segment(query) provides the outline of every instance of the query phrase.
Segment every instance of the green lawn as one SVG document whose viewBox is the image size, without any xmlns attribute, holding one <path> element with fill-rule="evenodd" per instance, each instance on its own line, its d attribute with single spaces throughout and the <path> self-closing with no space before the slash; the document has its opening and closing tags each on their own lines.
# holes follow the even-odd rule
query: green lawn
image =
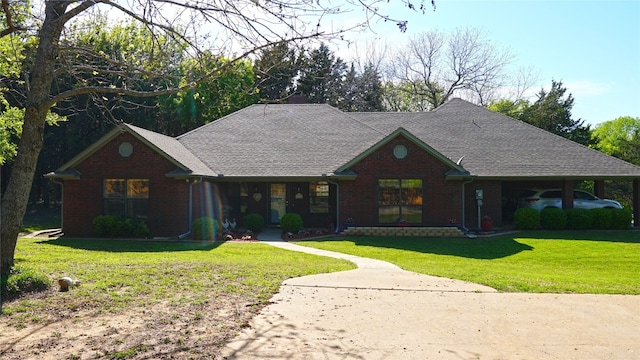
<svg viewBox="0 0 640 360">
<path fill-rule="evenodd" d="M 254 243 L 165 243 L 117 240 L 27 239 L 18 240 L 15 261 L 16 266 L 37 270 L 49 277 L 54 288 L 56 279 L 67 275 L 79 279 L 84 283 L 73 291 L 73 296 L 55 292 L 47 296 L 7 303 L 3 310 L 7 314 L 20 312 L 37 314 L 39 309 L 52 308 L 74 310 L 83 308 L 88 304 L 96 312 L 115 311 L 130 306 L 150 306 L 161 301 L 177 305 L 196 305 L 213 301 L 222 297 L 235 297 L 239 303 L 263 304 L 278 290 L 280 283 L 288 278 L 312 274 L 352 269 L 356 267 L 347 261 L 282 250 L 269 245 Z"/>
<path fill-rule="evenodd" d="M 420 273 L 465 280 L 487 285 L 502 291 L 519 292 L 588 293 L 627 294 L 640 294 L 640 231 L 541 232 L 525 232 L 490 238 L 466 239 L 437 239 L 354 237 L 345 240 L 309 241 L 299 242 L 302 245 L 384 260 L 396 264 L 404 269 Z"/>
</svg>

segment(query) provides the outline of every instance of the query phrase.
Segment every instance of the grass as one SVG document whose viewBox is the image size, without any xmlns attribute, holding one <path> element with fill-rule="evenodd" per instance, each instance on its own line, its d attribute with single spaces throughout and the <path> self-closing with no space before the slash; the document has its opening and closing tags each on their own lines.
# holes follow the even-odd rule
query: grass
<svg viewBox="0 0 640 360">
<path fill-rule="evenodd" d="M 333 241 L 303 241 L 302 245 L 388 261 L 410 271 L 437 276 L 459 279 L 487 285 L 502 291 L 513 292 L 617 294 L 640 294 L 640 231 L 541 232 L 526 232 L 489 238 L 473 239 L 435 239 L 359 237 Z"/>
<path fill-rule="evenodd" d="M 18 242 L 15 261 L 17 266 L 30 268 L 48 274 L 54 287 L 55 280 L 63 276 L 69 276 L 82 280 L 82 285 L 73 290 L 73 297 L 53 290 L 51 295 L 7 303 L 3 309 L 4 315 L 32 314 L 30 321 L 37 321 L 43 309 L 52 308 L 71 311 L 88 310 L 99 313 L 110 312 L 116 313 L 125 307 L 148 306 L 161 302 L 167 302 L 176 306 L 195 306 L 202 305 L 223 297 L 236 299 L 240 303 L 260 305 L 265 303 L 278 289 L 281 282 L 288 278 L 311 274 L 353 269 L 354 265 L 346 261 L 287 251 L 263 244 L 254 243 L 162 243 L 116 240 L 28 239 L 22 238 Z"/>
<path fill-rule="evenodd" d="M 61 215 L 60 208 L 46 208 L 37 205 L 33 205 L 28 208 L 23 220 L 23 223 L 20 232 L 23 233 L 31 233 L 37 231 L 49 229 L 60 228 L 61 224 Z"/>
</svg>

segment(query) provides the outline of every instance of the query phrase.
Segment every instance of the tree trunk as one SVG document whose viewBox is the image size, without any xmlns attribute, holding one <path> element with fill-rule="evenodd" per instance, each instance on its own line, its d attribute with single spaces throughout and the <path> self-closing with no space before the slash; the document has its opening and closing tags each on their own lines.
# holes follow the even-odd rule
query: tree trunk
<svg viewBox="0 0 640 360">
<path fill-rule="evenodd" d="M 30 77 L 22 134 L 17 153 L 5 194 L 2 199 L 0 219 L 1 231 L 0 236 L 0 272 L 5 275 L 13 268 L 15 250 L 18 235 L 26 209 L 40 151 L 42 147 L 46 116 L 52 105 L 49 101 L 51 86 L 53 80 L 56 61 L 59 51 L 59 40 L 65 21 L 63 17 L 68 4 L 66 2 L 46 1 L 45 18 L 39 34 L 39 43 L 35 61 Z"/>
</svg>

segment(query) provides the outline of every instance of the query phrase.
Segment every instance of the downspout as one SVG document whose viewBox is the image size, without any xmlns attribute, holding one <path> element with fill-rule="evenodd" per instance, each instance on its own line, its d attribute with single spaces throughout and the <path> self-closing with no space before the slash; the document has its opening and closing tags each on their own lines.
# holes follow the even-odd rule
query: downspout
<svg viewBox="0 0 640 360">
<path fill-rule="evenodd" d="M 183 239 L 190 235 L 192 231 L 193 215 L 193 184 L 201 182 L 202 178 L 201 178 L 194 180 L 186 179 L 189 184 L 188 208 L 188 231 L 178 236 L 179 239 Z"/>
<path fill-rule="evenodd" d="M 474 181 L 472 177 L 471 179 L 462 183 L 462 202 L 461 206 L 462 212 L 462 220 L 461 224 L 462 226 L 462 230 L 466 232 L 468 230 L 465 225 L 466 212 L 465 203 L 465 185 L 470 183 Z"/>
<path fill-rule="evenodd" d="M 61 199 L 62 199 L 61 203 L 61 207 L 60 211 L 61 215 L 60 220 L 60 227 L 61 231 L 64 231 L 64 183 L 60 181 L 53 178 L 48 179 L 55 184 L 60 185 L 61 187 Z"/>
<path fill-rule="evenodd" d="M 339 183 L 337 182 L 328 181 L 329 184 L 332 184 L 336 186 L 336 223 L 335 234 L 339 232 L 340 225 L 339 227 L 340 221 L 340 217 L 339 219 L 340 213 L 340 200 Z"/>
</svg>

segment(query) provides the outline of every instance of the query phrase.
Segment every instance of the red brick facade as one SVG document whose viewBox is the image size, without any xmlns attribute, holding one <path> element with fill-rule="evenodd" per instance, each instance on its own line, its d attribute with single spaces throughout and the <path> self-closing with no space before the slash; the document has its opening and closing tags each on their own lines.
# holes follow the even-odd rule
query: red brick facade
<svg viewBox="0 0 640 360">
<path fill-rule="evenodd" d="M 67 236 L 96 236 L 92 223 L 94 218 L 103 214 L 103 180 L 109 178 L 138 179 L 149 179 L 149 206 L 147 223 L 152 236 L 177 236 L 189 230 L 188 217 L 189 189 L 186 181 L 169 178 L 165 174 L 178 168 L 152 149 L 128 133 L 123 133 L 102 147 L 75 167 L 81 174 L 79 180 L 64 180 L 63 191 L 63 230 Z M 119 154 L 119 145 L 125 141 L 133 144 L 133 153 L 128 157 L 124 157 Z"/>
<path fill-rule="evenodd" d="M 378 178 L 420 178 L 423 183 L 423 218 L 421 226 L 443 226 L 453 222 L 461 225 L 462 215 L 462 190 L 463 182 L 459 180 L 446 180 L 446 173 L 452 168 L 404 136 L 399 135 L 351 168 L 357 175 L 356 181 L 344 181 L 340 183 L 340 212 L 341 222 L 352 217 L 358 226 L 379 226 L 378 213 Z M 477 220 L 477 203 L 475 199 L 475 189 L 483 189 L 484 193 L 483 214 L 490 214 L 496 225 L 501 224 L 501 181 L 483 181 L 465 184 L 466 227 L 474 227 Z M 408 149 L 406 158 L 399 159 L 394 156 L 393 151 L 396 145 L 403 145 Z"/>
<path fill-rule="evenodd" d="M 94 218 L 103 214 L 103 179 L 149 179 L 149 206 L 147 223 L 153 237 L 175 237 L 189 231 L 190 221 L 200 216 L 210 216 L 221 219 L 225 216 L 236 218 L 240 225 L 244 215 L 250 213 L 261 213 L 269 225 L 269 183 L 249 182 L 247 198 L 243 200 L 240 195 L 239 183 L 227 182 L 206 185 L 206 181 L 190 184 L 184 180 L 178 180 L 165 176 L 177 167 L 153 149 L 128 133 L 123 133 L 107 143 L 75 167 L 81 174 L 79 180 L 64 180 L 63 230 L 67 236 L 86 237 L 96 236 L 92 223 Z M 287 183 L 287 212 L 297 212 L 303 217 L 305 226 L 324 227 L 329 223 L 342 224 L 348 218 L 353 218 L 358 226 L 389 225 L 378 223 L 378 180 L 383 178 L 422 179 L 422 223 L 411 225 L 432 226 L 441 226 L 453 223 L 462 224 L 462 194 L 463 180 L 446 180 L 446 174 L 452 167 L 400 134 L 349 169 L 357 175 L 354 181 L 341 181 L 337 187 L 333 182 L 330 187 L 330 214 L 310 214 L 308 204 L 308 182 Z M 482 214 L 491 216 L 498 227 L 502 222 L 502 186 L 500 181 L 474 181 L 465 185 L 465 225 L 470 228 L 476 227 L 478 217 L 475 189 L 484 190 Z M 124 141 L 133 144 L 133 152 L 128 158 L 119 155 L 119 147 Z M 402 159 L 395 158 L 393 151 L 396 145 L 404 145 L 407 149 L 407 156 Z M 189 189 L 192 185 L 192 206 L 191 219 L 189 212 Z M 339 213 L 340 219 L 335 220 L 336 202 L 340 205 Z M 297 192 L 304 195 L 298 199 L 293 197 Z"/>
</svg>

